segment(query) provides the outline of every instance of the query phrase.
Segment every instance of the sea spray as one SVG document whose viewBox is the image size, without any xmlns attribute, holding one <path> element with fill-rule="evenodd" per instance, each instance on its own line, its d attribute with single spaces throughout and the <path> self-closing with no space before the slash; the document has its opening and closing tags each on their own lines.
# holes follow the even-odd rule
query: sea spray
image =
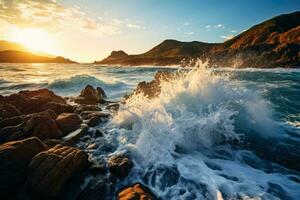
<svg viewBox="0 0 300 200">
<path fill-rule="evenodd" d="M 251 138 L 258 140 L 265 138 L 272 140 L 278 138 L 283 130 L 273 118 L 272 110 L 268 102 L 257 92 L 243 87 L 231 79 L 229 75 L 222 75 L 215 73 L 199 62 L 197 68 L 187 72 L 180 72 L 176 79 L 167 81 L 160 81 L 161 92 L 158 97 L 151 99 L 146 98 L 141 94 L 137 94 L 128 99 L 125 105 L 121 106 L 120 110 L 113 120 L 114 124 L 120 128 L 119 140 L 120 144 L 118 151 L 129 150 L 132 155 L 136 165 L 127 182 L 141 181 L 152 189 L 159 196 L 163 199 L 223 199 L 236 198 L 243 199 L 256 198 L 271 199 L 294 198 L 299 197 L 299 185 L 283 175 L 264 171 L 269 162 L 261 160 L 251 150 L 243 149 L 243 145 L 249 143 Z M 258 163 L 256 167 L 252 163 Z"/>
</svg>

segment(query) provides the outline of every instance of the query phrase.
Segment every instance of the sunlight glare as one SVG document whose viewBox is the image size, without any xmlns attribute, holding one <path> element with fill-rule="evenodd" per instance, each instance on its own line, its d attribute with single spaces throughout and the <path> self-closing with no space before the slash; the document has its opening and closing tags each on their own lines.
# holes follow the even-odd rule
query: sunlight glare
<svg viewBox="0 0 300 200">
<path fill-rule="evenodd" d="M 46 31 L 42 29 L 34 28 L 27 28 L 25 29 L 20 29 L 14 30 L 11 36 L 10 40 L 15 42 L 20 43 L 27 47 L 29 49 L 33 51 L 39 52 L 50 53 L 54 54 L 58 51 L 56 51 L 54 38 Z"/>
</svg>

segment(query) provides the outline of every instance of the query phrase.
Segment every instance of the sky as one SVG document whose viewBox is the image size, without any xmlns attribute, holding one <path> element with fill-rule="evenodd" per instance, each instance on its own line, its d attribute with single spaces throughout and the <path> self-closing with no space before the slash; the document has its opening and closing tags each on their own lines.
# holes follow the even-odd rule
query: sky
<svg viewBox="0 0 300 200">
<path fill-rule="evenodd" d="M 91 62 L 102 59 L 108 56 L 112 50 L 123 50 L 130 54 L 137 54 L 145 52 L 166 39 L 173 39 L 184 41 L 222 42 L 235 36 L 254 25 L 275 16 L 300 10 L 300 0 L 182 0 L 0 0 L 0 39 L 22 43 L 33 50 L 45 52 L 55 55 L 61 55 L 80 62 Z"/>
</svg>

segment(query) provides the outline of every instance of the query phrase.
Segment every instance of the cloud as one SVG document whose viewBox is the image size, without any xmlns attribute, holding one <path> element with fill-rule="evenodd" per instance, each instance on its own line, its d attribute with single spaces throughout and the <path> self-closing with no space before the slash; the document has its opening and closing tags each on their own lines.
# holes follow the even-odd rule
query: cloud
<svg viewBox="0 0 300 200">
<path fill-rule="evenodd" d="M 229 34 L 227 35 L 221 35 L 220 37 L 226 40 L 232 39 L 234 36 L 234 35 Z"/>
<path fill-rule="evenodd" d="M 236 33 L 238 31 L 234 30 L 229 31 L 232 33 Z"/>
<path fill-rule="evenodd" d="M 224 28 L 224 25 L 222 24 L 217 24 L 212 27 L 216 28 Z"/>
<path fill-rule="evenodd" d="M 141 29 L 145 30 L 147 28 L 144 26 L 142 26 L 138 24 L 131 23 L 127 23 L 127 25 L 125 25 L 129 28 L 134 29 Z"/>
<path fill-rule="evenodd" d="M 55 32 L 76 31 L 92 33 L 96 36 L 114 35 L 120 33 L 123 27 L 134 28 L 142 28 L 135 24 L 131 23 L 127 24 L 121 20 L 117 19 L 99 17 L 95 18 L 90 17 L 86 11 L 82 9 L 78 6 L 70 6 L 68 7 L 62 4 L 55 0 L 0 0 L 0 19 L 8 23 L 16 26 L 20 28 L 27 27 L 37 27 L 51 31 Z"/>
<path fill-rule="evenodd" d="M 194 32 L 184 32 L 185 35 L 194 35 Z"/>
<path fill-rule="evenodd" d="M 191 25 L 190 24 L 189 22 L 186 22 L 182 25 L 187 26 Z"/>
<path fill-rule="evenodd" d="M 206 25 L 205 28 L 208 29 L 214 28 L 215 29 L 222 29 L 226 27 L 222 24 L 216 24 L 214 25 Z"/>
</svg>

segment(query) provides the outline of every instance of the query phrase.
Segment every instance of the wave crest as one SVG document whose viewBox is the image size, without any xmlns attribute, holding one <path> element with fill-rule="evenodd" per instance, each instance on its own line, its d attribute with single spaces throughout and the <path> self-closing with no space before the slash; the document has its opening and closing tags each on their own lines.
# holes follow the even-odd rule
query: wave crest
<svg viewBox="0 0 300 200">
<path fill-rule="evenodd" d="M 96 87 L 98 86 L 109 92 L 112 90 L 121 90 L 126 84 L 122 82 L 107 82 L 99 79 L 93 76 L 85 75 L 77 75 L 72 77 L 64 79 L 58 79 L 54 81 L 48 85 L 48 88 L 53 90 L 59 93 L 62 93 L 66 95 L 70 95 L 77 94 L 87 85 L 91 85 Z"/>
</svg>

